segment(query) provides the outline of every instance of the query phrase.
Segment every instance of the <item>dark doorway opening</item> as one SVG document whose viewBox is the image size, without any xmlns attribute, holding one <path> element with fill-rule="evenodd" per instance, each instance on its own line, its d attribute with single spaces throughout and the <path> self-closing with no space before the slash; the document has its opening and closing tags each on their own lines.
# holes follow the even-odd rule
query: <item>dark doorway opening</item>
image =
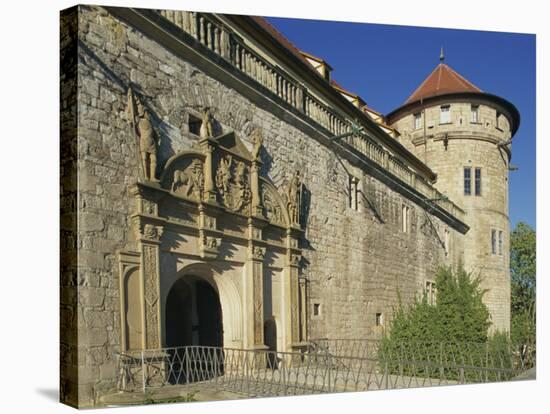
<svg viewBox="0 0 550 414">
<path fill-rule="evenodd" d="M 267 368 L 274 369 L 278 369 L 277 346 L 277 331 L 276 324 L 275 320 L 271 318 L 264 322 L 264 344 L 268 347 L 267 356 L 266 360 Z"/>
<path fill-rule="evenodd" d="M 223 373 L 223 331 L 221 307 L 217 291 L 207 282 L 197 277 L 187 276 L 178 280 L 171 289 L 167 297 L 165 318 L 166 336 L 166 344 L 168 348 L 168 361 L 167 372 L 169 382 L 173 384 L 207 380 Z"/>
</svg>

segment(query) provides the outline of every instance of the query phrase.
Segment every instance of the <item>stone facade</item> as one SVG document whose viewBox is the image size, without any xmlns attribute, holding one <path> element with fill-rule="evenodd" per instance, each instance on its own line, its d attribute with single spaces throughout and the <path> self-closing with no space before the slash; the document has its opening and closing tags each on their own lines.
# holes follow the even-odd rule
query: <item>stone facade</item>
<svg viewBox="0 0 550 414">
<path fill-rule="evenodd" d="M 369 140 L 351 136 L 336 144 L 329 138 L 351 130 L 327 108 L 336 107 L 351 120 L 356 114 L 354 106 L 315 77 L 285 61 L 260 66 L 258 62 L 282 59 L 228 17 L 197 14 L 79 6 L 61 13 L 62 89 L 62 197 L 61 346 L 61 395 L 64 402 L 81 407 L 94 405 L 102 394 L 116 386 L 116 352 L 134 349 L 155 349 L 167 346 L 167 307 L 177 280 L 205 280 L 217 293 L 221 308 L 224 346 L 254 349 L 294 350 L 315 337 L 350 338 L 380 337 L 400 296 L 406 303 L 414 299 L 435 276 L 437 266 L 468 261 L 481 239 L 481 231 L 469 232 L 461 209 L 450 201 L 430 202 L 440 195 L 431 183 L 436 175 L 423 163 L 433 164 L 440 177 L 435 185 L 446 189 L 439 148 L 435 141 L 424 159 L 409 139 L 399 144 L 369 119 L 361 119 Z M 451 139 L 448 150 L 485 168 L 498 168 L 493 152 L 461 147 Z M 499 271 L 494 273 L 495 291 L 488 304 L 496 304 L 506 292 Z M 263 328 L 267 320 L 276 322 L 276 344 L 266 344 Z M 143 154 L 143 130 L 154 145 L 156 166 Z M 502 183 L 499 207 L 506 201 L 507 185 Z M 299 78 L 299 82 L 289 83 L 283 70 Z M 508 229 L 503 220 L 500 224 L 508 240 Z M 200 40 L 203 28 L 211 34 Z"/>
</svg>

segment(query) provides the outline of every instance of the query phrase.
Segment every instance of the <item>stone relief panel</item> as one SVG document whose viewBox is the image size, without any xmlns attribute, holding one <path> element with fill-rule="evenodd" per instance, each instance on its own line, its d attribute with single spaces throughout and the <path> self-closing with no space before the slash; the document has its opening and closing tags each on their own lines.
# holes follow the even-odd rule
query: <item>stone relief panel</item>
<svg viewBox="0 0 550 414">
<path fill-rule="evenodd" d="M 171 189 L 173 193 L 198 201 L 202 199 L 204 186 L 204 178 L 202 162 L 198 159 L 193 159 L 188 167 L 184 169 L 178 169 L 174 171 Z"/>
<path fill-rule="evenodd" d="M 264 212 L 267 218 L 271 223 L 283 226 L 287 225 L 284 215 L 284 206 L 281 202 L 279 197 L 275 190 L 264 182 L 261 182 L 260 191 L 261 201 L 264 208 Z"/>
<path fill-rule="evenodd" d="M 244 162 L 230 155 L 226 155 L 219 158 L 217 165 L 215 179 L 216 188 L 218 192 L 220 203 L 233 212 L 241 212 L 245 214 L 249 214 L 251 197 L 250 178 L 250 169 Z"/>
<path fill-rule="evenodd" d="M 168 163 L 162 177 L 162 186 L 178 196 L 198 202 L 202 199 L 204 188 L 204 168 L 202 158 L 194 154 L 183 154 L 175 157 L 172 161 Z"/>
</svg>

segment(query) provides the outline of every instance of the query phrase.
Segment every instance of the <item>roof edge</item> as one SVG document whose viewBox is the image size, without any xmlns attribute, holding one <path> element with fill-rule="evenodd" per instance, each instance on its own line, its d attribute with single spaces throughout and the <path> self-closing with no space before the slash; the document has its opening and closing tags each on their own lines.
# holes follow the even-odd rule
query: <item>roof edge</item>
<svg viewBox="0 0 550 414">
<path fill-rule="evenodd" d="M 521 118 L 518 109 L 510 102 L 502 97 L 485 92 L 475 92 L 465 92 L 445 93 L 434 95 L 429 97 L 403 104 L 389 113 L 385 116 L 388 124 L 392 124 L 402 117 L 411 113 L 418 108 L 430 106 L 439 101 L 458 101 L 464 99 L 476 99 L 489 102 L 500 107 L 509 120 L 511 125 L 511 133 L 512 137 L 515 135 L 520 125 Z"/>
</svg>

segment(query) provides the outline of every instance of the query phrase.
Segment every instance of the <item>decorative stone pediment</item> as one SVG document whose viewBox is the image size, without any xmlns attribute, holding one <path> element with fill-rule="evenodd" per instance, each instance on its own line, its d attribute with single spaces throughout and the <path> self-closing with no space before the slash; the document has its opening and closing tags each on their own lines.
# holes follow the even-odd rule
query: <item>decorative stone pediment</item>
<svg viewBox="0 0 550 414">
<path fill-rule="evenodd" d="M 224 150 L 242 159 L 250 162 L 254 160 L 253 156 L 240 139 L 236 136 L 234 132 L 230 132 L 210 139 L 210 140 L 218 145 L 220 149 Z"/>
<path fill-rule="evenodd" d="M 160 180 L 161 182 L 161 187 L 179 196 L 198 202 L 203 198 L 204 184 L 204 161 L 205 155 L 200 152 L 194 151 L 184 151 L 172 157 L 167 162 Z"/>
</svg>

